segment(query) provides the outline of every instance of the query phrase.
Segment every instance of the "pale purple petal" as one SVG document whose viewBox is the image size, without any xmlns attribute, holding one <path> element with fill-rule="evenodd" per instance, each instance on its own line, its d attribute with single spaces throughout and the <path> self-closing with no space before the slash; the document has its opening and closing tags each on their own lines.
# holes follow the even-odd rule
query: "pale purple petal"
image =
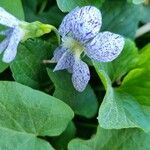
<svg viewBox="0 0 150 150">
<path fill-rule="evenodd" d="M 113 60 L 118 57 L 118 56 L 121 52 L 123 49 L 124 45 L 125 41 L 124 43 L 124 38 L 121 36 L 120 35 L 109 32 L 101 32 L 103 33 L 99 33 L 91 42 L 86 45 L 86 52 L 88 56 L 92 59 L 96 60 L 97 61 L 104 62 L 108 62 Z"/>
<path fill-rule="evenodd" d="M 7 38 L 3 40 L 0 44 L 0 54 L 6 49 L 9 43 L 9 38 Z"/>
<path fill-rule="evenodd" d="M 90 79 L 90 72 L 87 64 L 80 60 L 78 60 L 74 63 L 73 68 L 72 81 L 74 86 L 77 91 L 82 92 L 86 87 Z"/>
<path fill-rule="evenodd" d="M 9 43 L 9 41 L 13 31 L 12 28 L 10 28 L 6 30 L 0 32 L 0 35 L 6 36 L 6 38 L 1 42 L 0 43 L 0 54 L 6 49 Z"/>
<path fill-rule="evenodd" d="M 0 35 L 7 36 L 8 36 L 13 32 L 13 28 L 9 28 L 9 29 L 2 31 L 0 31 Z"/>
<path fill-rule="evenodd" d="M 14 28 L 13 33 L 12 31 L 12 36 L 10 38 L 9 43 L 5 51 L 4 50 L 3 60 L 2 58 L 3 62 L 9 63 L 15 58 L 17 51 L 17 47 L 23 36 L 23 34 L 22 30 L 21 30 L 18 28 Z"/>
<path fill-rule="evenodd" d="M 62 56 L 67 50 L 67 49 L 61 46 L 57 48 L 56 48 L 53 55 L 54 55 L 52 59 L 54 62 L 58 62 Z"/>
<path fill-rule="evenodd" d="M 102 18 L 101 13 L 96 7 L 90 6 L 85 6 L 80 8 L 78 7 L 66 16 L 63 21 L 60 27 L 60 30 L 59 30 L 61 34 L 66 35 L 68 32 L 70 37 L 71 36 L 78 40 L 79 41 L 83 43 L 89 40 L 95 36 L 99 31 L 101 27 L 102 22 Z"/>
<path fill-rule="evenodd" d="M 20 21 L 15 17 L 9 13 L 4 9 L 1 7 L 0 8 L 0 24 L 10 27 L 13 27 L 19 25 Z"/>
<path fill-rule="evenodd" d="M 80 7 L 76 7 L 76 8 L 71 11 L 71 12 L 66 15 L 62 21 L 62 22 L 59 28 L 59 32 L 62 37 L 66 36 L 68 33 L 72 31 L 72 24 L 73 26 L 72 22 L 73 20 L 72 15 L 73 17 L 77 10 L 78 12 L 79 8 Z"/>
<path fill-rule="evenodd" d="M 81 10 L 80 8 L 74 17 L 74 20 L 73 25 L 74 23 L 74 28 L 72 32 L 73 36 L 79 40 L 81 42 L 85 42 L 89 40 L 98 34 L 99 31 L 101 27 L 102 23 L 102 18 L 100 10 L 95 7 L 91 6 L 83 6 L 85 7 L 81 7 Z"/>
<path fill-rule="evenodd" d="M 54 71 L 56 71 L 70 68 L 73 66 L 74 62 L 74 57 L 73 53 L 69 52 L 70 51 L 66 51 L 59 60 L 55 68 L 54 67 Z"/>
</svg>

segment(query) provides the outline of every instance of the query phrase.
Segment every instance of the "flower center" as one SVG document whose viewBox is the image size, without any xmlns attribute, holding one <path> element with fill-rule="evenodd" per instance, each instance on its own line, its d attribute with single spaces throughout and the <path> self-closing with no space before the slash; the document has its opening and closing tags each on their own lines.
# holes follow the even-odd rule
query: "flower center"
<svg viewBox="0 0 150 150">
<path fill-rule="evenodd" d="M 83 52 L 85 48 L 84 47 L 82 44 L 73 38 L 71 37 L 67 37 L 67 36 L 62 39 L 63 45 L 62 43 L 63 47 L 64 47 L 68 49 L 74 53 L 77 58 L 80 58 L 81 53 Z"/>
</svg>

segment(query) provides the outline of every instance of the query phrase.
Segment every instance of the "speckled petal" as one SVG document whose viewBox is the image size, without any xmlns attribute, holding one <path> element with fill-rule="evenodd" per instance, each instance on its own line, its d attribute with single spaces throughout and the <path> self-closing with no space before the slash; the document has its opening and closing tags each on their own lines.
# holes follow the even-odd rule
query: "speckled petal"
<svg viewBox="0 0 150 150">
<path fill-rule="evenodd" d="M 13 27 L 19 24 L 20 21 L 15 17 L 9 13 L 4 9 L 1 7 L 0 8 L 0 24 L 10 27 Z"/>
<path fill-rule="evenodd" d="M 73 66 L 74 62 L 74 57 L 73 53 L 69 52 L 70 51 L 66 51 L 59 60 L 55 68 L 54 67 L 54 71 L 56 71 L 70 68 Z"/>
<path fill-rule="evenodd" d="M 90 79 L 90 72 L 87 64 L 80 60 L 78 60 L 74 63 L 73 68 L 72 81 L 74 86 L 77 91 L 82 92 L 86 87 Z"/>
<path fill-rule="evenodd" d="M 71 11 L 71 12 L 66 15 L 62 21 L 62 22 L 59 28 L 59 32 L 62 37 L 66 36 L 68 33 L 72 31 L 72 28 L 73 24 L 72 23 L 74 14 L 81 8 L 77 7 L 76 8 Z"/>
<path fill-rule="evenodd" d="M 13 32 L 13 28 L 9 28 L 9 29 L 2 31 L 0 31 L 0 35 L 7 36 L 8 36 Z"/>
<path fill-rule="evenodd" d="M 18 28 L 14 28 L 14 29 L 10 38 L 9 43 L 5 51 L 4 50 L 3 60 L 2 58 L 3 62 L 9 63 L 15 58 L 17 51 L 17 47 L 23 36 L 23 34 L 22 30 L 21 30 Z"/>
<path fill-rule="evenodd" d="M 53 55 L 54 55 L 52 59 L 51 60 L 55 61 L 53 62 L 58 62 L 62 56 L 67 50 L 67 49 L 61 46 L 57 48 L 56 48 Z"/>
<path fill-rule="evenodd" d="M 0 54 L 6 49 L 9 43 L 9 38 L 7 38 L 3 40 L 0 44 Z"/>
<path fill-rule="evenodd" d="M 83 6 L 85 7 L 81 7 L 74 17 L 74 28 L 72 32 L 74 37 L 78 39 L 79 41 L 84 43 L 85 42 L 86 42 L 98 34 L 99 31 L 101 27 L 102 23 L 102 18 L 100 10 L 95 7 L 91 6 Z"/>
<path fill-rule="evenodd" d="M 78 7 L 75 9 L 65 17 L 60 27 L 60 33 L 65 33 L 62 35 L 64 35 L 69 32 L 70 32 L 69 34 L 81 42 L 83 42 L 83 43 L 89 40 L 95 36 L 99 31 L 101 27 L 102 22 L 102 18 L 101 13 L 96 7 L 90 6 L 85 6 L 80 8 Z"/>
<path fill-rule="evenodd" d="M 113 60 L 118 57 L 118 56 L 121 52 L 123 49 L 124 45 L 125 41 L 124 43 L 124 38 L 121 36 L 120 35 L 109 32 L 101 32 L 103 33 L 99 33 L 91 42 L 87 44 L 86 48 L 86 52 L 88 56 L 92 59 L 96 60 L 97 61 L 104 62 L 108 62 Z"/>
</svg>

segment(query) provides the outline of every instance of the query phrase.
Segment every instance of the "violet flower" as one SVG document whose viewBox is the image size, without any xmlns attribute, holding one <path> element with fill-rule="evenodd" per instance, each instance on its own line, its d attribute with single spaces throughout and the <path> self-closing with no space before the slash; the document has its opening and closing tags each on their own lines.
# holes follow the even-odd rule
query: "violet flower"
<svg viewBox="0 0 150 150">
<path fill-rule="evenodd" d="M 19 20 L 10 14 L 2 8 L 0 6 L 0 24 L 4 25 L 5 26 L 9 27 L 10 28 L 4 31 L 0 32 L 0 35 L 3 35 L 7 37 L 0 43 L 0 54 L 4 51 L 5 51 L 2 59 L 3 59 L 4 62 L 8 63 L 12 61 L 15 57 L 17 52 L 17 47 L 22 38 L 23 38 L 24 34 L 23 30 L 19 27 L 20 21 L 21 20 Z"/>
<path fill-rule="evenodd" d="M 42 23 L 37 21 L 30 23 L 23 21 L 19 20 L 15 17 L 9 13 L 4 9 L 1 6 L 0 8 L 0 24 L 8 27 L 7 28 L 7 29 L 3 31 L 0 32 L 0 35 L 2 35 L 6 37 L 0 44 L 0 54 L 3 53 L 3 56 L 2 61 L 6 63 L 9 63 L 14 60 L 15 57 L 17 53 L 17 49 L 19 42 L 24 41 L 30 38 L 40 37 L 41 36 L 46 33 L 49 33 L 52 29 L 57 35 L 57 31 L 55 27 L 51 25 L 47 24 L 42 24 Z"/>
<path fill-rule="evenodd" d="M 85 89 L 90 79 L 90 73 L 88 65 L 84 62 L 82 61 L 80 57 L 83 52 L 90 58 L 97 61 L 102 62 L 109 62 L 115 59 L 121 52 L 124 46 L 124 38 L 120 35 L 109 32 L 103 32 L 99 33 L 102 23 L 102 19 L 101 12 L 96 7 L 92 6 L 85 6 L 80 8 L 78 7 L 73 10 L 67 15 L 66 15 L 61 24 L 59 30 L 59 32 L 62 37 L 62 42 L 60 46 L 54 52 L 54 56 L 51 61 L 57 62 L 57 64 L 54 70 L 54 71 L 66 69 L 71 73 L 72 73 L 72 81 L 75 88 L 77 91 L 81 92 Z"/>
</svg>

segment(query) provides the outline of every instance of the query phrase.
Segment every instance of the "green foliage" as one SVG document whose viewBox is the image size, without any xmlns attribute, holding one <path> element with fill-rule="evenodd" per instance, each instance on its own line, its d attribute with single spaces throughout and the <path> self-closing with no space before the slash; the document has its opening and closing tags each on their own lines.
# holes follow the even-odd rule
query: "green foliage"
<svg viewBox="0 0 150 150">
<path fill-rule="evenodd" d="M 47 34 L 37 39 L 29 39 L 19 44 L 17 51 L 17 55 L 15 59 L 12 63 L 6 64 L 1 61 L 3 55 L 0 55 L 0 145 L 0 149 L 5 150 L 67 150 L 150 150 L 150 68 L 150 33 L 146 34 L 135 40 L 135 35 L 138 29 L 145 24 L 150 22 L 150 0 L 58 0 L 54 1 L 46 0 L 0 0 L 0 7 L 4 7 L 8 11 L 18 18 L 30 22 L 39 21 L 59 27 L 65 15 L 76 7 L 80 7 L 88 5 L 93 5 L 100 9 L 102 16 L 102 27 L 100 32 L 109 31 L 122 35 L 125 39 L 125 45 L 121 54 L 113 62 L 99 62 L 93 61 L 83 55 L 85 62 L 89 65 L 91 77 L 89 84 L 83 92 L 77 92 L 72 85 L 71 74 L 66 71 L 53 71 L 55 64 L 47 63 L 43 63 L 43 60 L 50 60 L 53 56 L 53 52 L 57 46 L 56 37 L 53 33 Z M 1 25 L 0 30 L 5 29 Z M 39 89 L 37 91 L 30 88 Z M 4 37 L 0 37 L 1 41 Z"/>
<path fill-rule="evenodd" d="M 134 69 L 130 71 L 124 79 L 121 86 L 122 89 L 127 92 L 134 96 L 138 101 L 140 104 L 145 105 L 148 107 L 149 107 L 150 103 L 150 95 L 149 91 L 150 85 L 150 69 L 149 65 L 150 61 L 150 44 L 148 44 L 142 49 L 140 55 L 139 54 L 139 59 L 137 64 L 137 68 Z"/>
<path fill-rule="evenodd" d="M 121 86 L 122 87 L 113 88 L 112 85 L 112 81 L 116 81 L 119 85 L 121 81 L 121 77 L 129 71 L 138 62 L 138 59 L 137 50 L 133 43 L 127 39 L 126 44 L 126 45 L 122 53 L 117 59 L 110 63 L 104 65 L 100 63 L 94 63 L 97 72 L 104 84 L 106 89 L 106 94 L 102 103 L 99 110 L 99 114 L 98 119 L 101 127 L 108 129 L 117 129 L 124 128 L 137 127 L 142 129 L 146 131 L 150 131 L 149 125 L 150 121 L 148 117 L 144 114 L 144 111 L 141 106 L 138 102 L 138 98 L 142 98 L 138 96 L 139 91 L 135 90 L 137 86 L 134 81 L 132 77 L 130 75 L 130 73 L 125 77 Z M 125 85 L 125 86 L 127 90 L 124 89 L 124 83 L 126 79 L 129 75 L 132 78 L 132 82 L 129 82 L 130 85 L 133 81 L 133 88 Z M 111 76 L 109 72 L 114 73 L 112 74 L 116 76 L 115 77 Z M 138 82 L 142 84 L 139 79 L 134 79 Z M 149 88 L 145 87 L 145 91 L 149 90 Z M 130 52 L 134 55 L 128 55 L 130 50 Z M 130 93 L 134 93 L 135 91 L 135 95 L 130 94 Z M 146 76 L 142 76 L 147 79 Z M 139 95 L 141 96 L 141 92 Z M 122 62 L 119 64 L 117 63 Z M 132 74 L 135 75 L 135 73 Z M 126 65 L 129 64 L 128 66 Z M 142 93 L 144 92 L 143 90 Z"/>
<path fill-rule="evenodd" d="M 143 5 L 141 9 L 141 15 L 142 13 L 141 17 L 141 21 L 144 23 L 146 23 L 150 22 L 150 16 L 149 18 L 150 10 L 150 4 L 148 5 Z"/>
<path fill-rule="evenodd" d="M 35 88 L 39 88 L 45 84 L 47 83 L 48 77 L 46 71 L 46 67 L 43 62 L 44 59 L 48 59 L 52 53 L 51 51 L 52 47 L 49 43 L 39 40 L 28 40 L 28 41 L 20 45 L 20 46 L 18 49 L 18 51 L 16 59 L 12 63 L 10 66 L 13 74 L 14 79 L 18 82 L 29 86 Z"/>
<path fill-rule="evenodd" d="M 75 133 L 76 129 L 75 130 L 75 125 L 71 122 L 66 129 L 60 136 L 54 137 L 51 141 L 53 144 L 55 148 L 59 150 L 60 149 L 67 149 L 67 146 L 70 141 L 75 137 Z"/>
<path fill-rule="evenodd" d="M 149 66 L 150 58 L 150 43 L 148 44 L 141 50 L 140 51 L 140 56 L 136 65 L 137 65 L 138 68 L 146 68 L 150 69 L 150 64 Z"/>
<path fill-rule="evenodd" d="M 142 129 L 146 131 L 148 131 L 150 130 L 149 125 L 150 121 L 149 119 L 144 113 L 141 107 L 137 102 L 135 98 L 135 97 L 130 96 L 130 94 L 124 93 L 126 92 L 120 90 L 116 90 L 112 88 L 108 88 L 104 99 L 99 111 L 99 115 L 98 119 L 101 127 L 108 129 L 119 129 L 124 128 L 137 127 Z"/>
<path fill-rule="evenodd" d="M 134 4 L 140 4 L 144 2 L 144 0 L 128 0 L 128 2 L 132 2 Z"/>
<path fill-rule="evenodd" d="M 120 55 L 119 54 L 118 58 L 111 62 L 101 63 L 97 63 L 99 67 L 99 69 L 101 69 L 105 71 L 108 75 L 112 81 L 113 82 L 117 80 L 122 79 L 120 78 L 124 75 L 130 70 L 134 67 L 139 58 L 138 57 L 138 50 L 134 43 L 134 42 L 130 41 L 132 40 L 126 39 L 124 48 Z"/>
<path fill-rule="evenodd" d="M 47 70 L 50 78 L 54 84 L 55 86 L 55 91 L 53 96 L 54 96 L 62 100 L 66 103 L 73 109 L 76 114 L 89 118 L 95 115 L 97 111 L 98 106 L 96 97 L 91 87 L 88 85 L 86 89 L 81 93 L 75 90 L 72 84 L 71 80 L 71 76 L 66 72 L 53 72 L 53 71 L 49 69 Z M 61 82 L 58 80 L 61 79 Z"/>
<path fill-rule="evenodd" d="M 0 0 L 0 6 L 4 8 L 18 18 L 22 20 L 24 20 L 24 14 L 22 5 L 21 0 L 14 0 L 16 1 L 12 3 L 12 0 L 7 0 L 3 1 L 5 0 Z"/>
<path fill-rule="evenodd" d="M 49 23 L 53 25 L 58 26 L 60 25 L 61 21 L 63 18 L 65 14 L 62 13 L 57 6 L 53 6 L 47 9 L 49 10 L 45 11 L 42 10 L 42 11 L 37 10 L 38 2 L 39 1 L 33 0 L 32 0 L 34 2 L 31 2 L 31 0 L 25 0 L 23 0 L 24 7 L 25 13 L 25 17 L 27 21 L 31 22 L 37 20 L 38 20 L 45 23 Z M 41 7 L 43 6 L 41 5 L 40 5 Z"/>
<path fill-rule="evenodd" d="M 150 86 L 150 80 L 149 82 L 150 77 L 150 73 L 149 75 L 150 70 L 144 68 L 140 69 L 142 68 L 138 68 L 136 69 L 135 69 L 129 72 L 127 76 L 124 79 L 122 83 L 122 89 L 127 92 L 134 96 L 139 102 L 140 103 L 144 105 L 150 105 L 150 94 L 149 90 Z"/>
<path fill-rule="evenodd" d="M 117 1 L 113 2 L 115 1 L 106 1 L 102 7 L 101 9 L 102 13 L 103 20 L 102 29 L 102 30 L 106 31 L 110 31 L 121 34 L 127 37 L 134 38 L 135 33 L 138 27 L 138 24 L 141 18 L 140 18 L 142 14 L 140 16 L 141 10 L 140 12 L 141 5 L 137 5 L 131 4 L 126 3 L 124 0 L 120 1 L 115 0 Z M 137 15 L 138 14 L 140 15 Z"/>
<path fill-rule="evenodd" d="M 101 6 L 101 4 L 106 0 L 98 0 L 100 1 L 96 0 L 92 1 L 94 0 L 79 0 L 81 1 L 77 0 L 57 0 L 58 7 L 64 12 L 66 12 L 70 11 L 74 8 L 78 6 L 92 5 Z"/>
<path fill-rule="evenodd" d="M 2 55 L 0 58 L 0 73 L 2 73 L 9 65 L 1 61 L 2 59 Z"/>
<path fill-rule="evenodd" d="M 0 82 L 0 119 L 1 117 L 0 126 L 1 133 L 0 138 L 0 147 L 3 149 L 20 149 L 23 145 L 23 149 L 37 149 L 52 149 L 49 144 L 37 137 L 41 136 L 43 137 L 46 136 L 55 136 L 60 134 L 64 131 L 68 124 L 71 120 L 73 116 L 72 110 L 65 104 L 59 100 L 53 97 L 32 89 L 30 88 L 14 82 Z"/>
<path fill-rule="evenodd" d="M 141 150 L 146 150 L 150 149 L 150 144 L 149 146 L 150 138 L 150 133 L 144 133 L 143 131 L 136 129 L 131 129 L 113 130 L 106 130 L 102 128 L 98 127 L 98 129 L 96 135 L 94 136 L 89 140 L 74 139 L 69 143 L 68 148 L 70 150 L 77 150 L 75 149 L 82 150 L 120 150 L 118 149 L 125 150 L 134 150 L 132 149 Z"/>
</svg>

